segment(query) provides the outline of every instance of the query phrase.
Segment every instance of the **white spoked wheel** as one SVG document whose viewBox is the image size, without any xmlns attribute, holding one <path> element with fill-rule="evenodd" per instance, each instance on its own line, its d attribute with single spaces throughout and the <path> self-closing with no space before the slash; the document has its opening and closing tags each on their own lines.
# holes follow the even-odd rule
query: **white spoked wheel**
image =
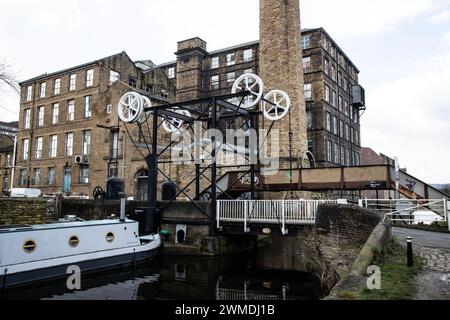
<svg viewBox="0 0 450 320">
<path fill-rule="evenodd" d="M 253 95 L 245 97 L 244 101 L 241 106 L 244 109 L 249 109 L 257 105 L 263 96 L 264 86 L 263 82 L 261 78 L 254 74 L 244 74 L 237 79 L 233 85 L 232 90 L 232 95 L 244 91 L 248 91 Z"/>
<path fill-rule="evenodd" d="M 164 121 L 162 125 L 165 131 L 169 133 L 174 133 L 179 131 L 182 127 L 184 123 L 184 121 L 180 119 L 178 119 L 174 117 L 167 117 Z M 189 111 L 185 110 L 171 110 L 174 112 L 182 115 L 188 117 L 192 117 L 191 113 Z"/>
<path fill-rule="evenodd" d="M 124 95 L 120 100 L 118 106 L 118 113 L 119 117 L 123 122 L 127 123 L 131 123 L 135 122 L 142 116 L 143 110 L 143 101 L 140 94 L 133 92 L 129 92 Z"/>
<path fill-rule="evenodd" d="M 278 90 L 273 90 L 266 95 L 264 99 L 263 106 L 263 113 L 265 118 L 271 121 L 277 121 L 282 119 L 289 113 L 291 105 L 290 97 L 284 91 Z"/>
<path fill-rule="evenodd" d="M 143 110 L 144 110 L 141 116 L 138 120 L 139 124 L 142 124 L 146 122 L 148 118 L 151 113 L 150 111 L 145 111 L 146 108 L 151 108 L 152 106 L 152 104 L 149 98 L 145 96 L 141 95 L 142 100 L 143 104 Z"/>
</svg>

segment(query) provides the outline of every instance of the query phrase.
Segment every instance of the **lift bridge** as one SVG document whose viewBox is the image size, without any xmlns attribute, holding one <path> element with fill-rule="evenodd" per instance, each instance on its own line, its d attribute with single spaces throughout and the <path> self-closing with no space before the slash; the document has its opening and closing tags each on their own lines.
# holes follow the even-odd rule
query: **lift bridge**
<svg viewBox="0 0 450 320">
<path fill-rule="evenodd" d="M 258 164 L 240 164 L 236 167 L 217 164 L 215 160 L 221 146 L 213 135 L 210 139 L 210 151 L 209 158 L 202 162 L 192 156 L 193 170 L 195 177 L 185 186 L 181 187 L 167 174 L 160 168 L 162 164 L 176 164 L 163 155 L 175 145 L 179 136 L 186 132 L 194 132 L 194 124 L 201 124 L 203 129 L 223 129 L 223 123 L 231 124 L 235 130 L 245 128 L 257 130 L 262 117 L 269 122 L 269 134 L 276 122 L 290 115 L 290 100 L 287 94 L 277 89 L 265 94 L 263 80 L 254 74 L 246 74 L 236 79 L 230 95 L 217 96 L 177 103 L 171 103 L 153 106 L 148 93 L 141 91 L 129 92 L 123 96 L 118 105 L 119 118 L 124 122 L 128 132 L 128 125 L 133 124 L 137 125 L 141 134 L 146 126 L 151 133 L 151 141 L 145 141 L 148 151 L 147 155 L 142 154 L 141 149 L 135 146 L 147 163 L 149 174 L 148 184 L 150 217 L 166 210 L 182 194 L 209 218 L 211 236 L 229 226 L 239 226 L 241 232 L 247 233 L 255 226 L 262 230 L 279 226 L 283 235 L 287 233 L 288 227 L 292 228 L 314 225 L 318 207 L 325 203 L 345 204 L 347 200 L 309 200 L 299 199 L 273 200 L 257 200 L 257 195 L 266 192 L 285 192 L 306 191 L 319 192 L 337 190 L 355 191 L 368 190 L 397 190 L 399 194 L 414 201 L 413 207 L 429 209 L 448 219 L 447 195 L 402 171 L 398 172 L 393 166 L 388 165 L 324 168 L 315 168 L 314 156 L 307 150 L 295 160 L 292 154 L 292 138 L 290 142 L 290 167 L 266 176 Z M 157 209 L 157 192 L 158 174 L 162 176 L 177 188 L 177 194 L 161 208 Z M 401 212 L 391 203 L 383 206 L 385 215 L 391 214 L 394 218 Z M 158 135 L 161 128 L 173 138 L 165 145 L 160 145 L 162 140 Z M 210 186 L 201 191 L 201 178 L 209 182 Z M 186 190 L 195 184 L 195 196 L 191 196 Z M 202 205 L 205 201 L 211 203 L 209 211 Z M 218 176 L 218 169 L 226 170 L 225 174 Z M 359 205 L 368 206 L 371 202 L 366 200 Z M 310 168 L 303 168 L 305 162 L 310 163 Z M 258 160 L 261 149 L 256 151 Z M 440 209 L 435 209 L 437 203 Z"/>
</svg>

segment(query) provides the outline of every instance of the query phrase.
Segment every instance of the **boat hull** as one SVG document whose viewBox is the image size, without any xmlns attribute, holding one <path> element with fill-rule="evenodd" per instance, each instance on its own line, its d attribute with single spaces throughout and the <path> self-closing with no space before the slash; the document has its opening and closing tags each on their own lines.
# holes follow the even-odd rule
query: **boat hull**
<svg viewBox="0 0 450 320">
<path fill-rule="evenodd" d="M 149 249 L 149 250 L 99 258 L 60 265 L 5 275 L 0 275 L 0 290 L 5 290 L 3 291 L 29 286 L 36 286 L 37 284 L 65 279 L 67 279 L 72 275 L 67 273 L 68 268 L 73 265 L 79 266 L 81 273 L 81 281 L 84 276 L 109 270 L 128 268 L 152 260 L 157 254 L 159 250 L 159 247 Z"/>
</svg>

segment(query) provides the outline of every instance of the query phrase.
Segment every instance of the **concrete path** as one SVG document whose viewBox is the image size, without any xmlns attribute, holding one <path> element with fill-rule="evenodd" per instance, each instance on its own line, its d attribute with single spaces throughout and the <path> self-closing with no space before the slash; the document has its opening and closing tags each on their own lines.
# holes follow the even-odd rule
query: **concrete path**
<svg viewBox="0 0 450 320">
<path fill-rule="evenodd" d="M 420 256 L 423 260 L 424 266 L 423 270 L 416 276 L 416 289 L 415 300 L 450 300 L 450 234 L 438 233 L 426 231 L 398 228 L 393 228 L 394 236 L 400 244 L 406 246 L 406 237 L 413 237 L 413 249 L 416 255 Z"/>
</svg>

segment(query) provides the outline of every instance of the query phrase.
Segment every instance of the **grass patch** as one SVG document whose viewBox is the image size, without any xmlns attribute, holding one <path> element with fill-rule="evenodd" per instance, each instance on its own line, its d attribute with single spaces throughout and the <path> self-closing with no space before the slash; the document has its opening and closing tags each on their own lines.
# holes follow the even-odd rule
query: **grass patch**
<svg viewBox="0 0 450 320">
<path fill-rule="evenodd" d="M 415 256 L 413 268 L 407 268 L 406 248 L 405 248 L 394 242 L 392 242 L 386 250 L 385 254 L 379 264 L 381 271 L 381 290 L 366 290 L 361 293 L 359 299 L 364 300 L 412 300 L 414 293 L 414 287 L 415 277 L 422 267 L 422 263 L 419 257 Z"/>
</svg>

